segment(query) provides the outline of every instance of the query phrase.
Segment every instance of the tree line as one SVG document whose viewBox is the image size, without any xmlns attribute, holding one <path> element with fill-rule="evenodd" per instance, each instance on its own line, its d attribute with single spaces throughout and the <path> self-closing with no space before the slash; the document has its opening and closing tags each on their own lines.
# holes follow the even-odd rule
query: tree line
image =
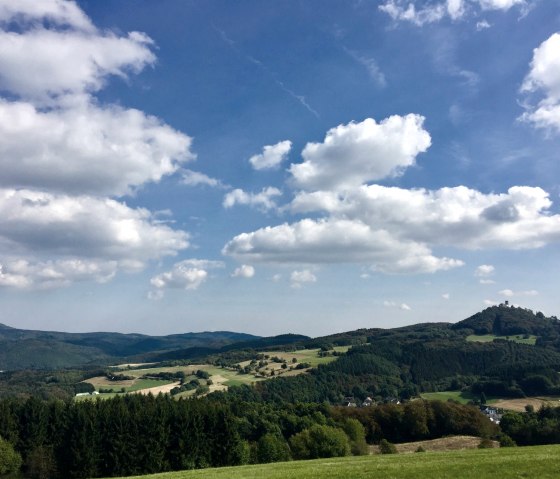
<svg viewBox="0 0 560 479">
<path fill-rule="evenodd" d="M 474 407 L 436 402 L 415 401 L 402 405 L 385 405 L 368 408 L 334 408 L 324 403 L 275 403 L 239 401 L 236 397 L 223 394 L 205 398 L 175 400 L 167 396 L 125 395 L 106 400 L 89 400 L 76 402 L 44 401 L 37 398 L 0 400 L 0 464 L 16 457 L 13 467 L 22 468 L 27 478 L 85 478 L 136 475 L 167 471 L 367 453 L 367 444 L 387 440 L 393 442 L 432 438 L 452 434 L 496 435 L 499 431 Z"/>
</svg>

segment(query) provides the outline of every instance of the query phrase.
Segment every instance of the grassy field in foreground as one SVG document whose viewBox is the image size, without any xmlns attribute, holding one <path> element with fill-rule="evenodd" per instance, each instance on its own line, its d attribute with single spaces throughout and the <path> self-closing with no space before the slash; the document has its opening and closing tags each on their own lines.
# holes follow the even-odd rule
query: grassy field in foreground
<svg viewBox="0 0 560 479">
<path fill-rule="evenodd" d="M 487 335 L 471 335 L 467 336 L 466 340 L 472 342 L 491 342 L 495 339 L 502 339 L 516 342 L 522 344 L 535 345 L 537 337 L 538 336 L 530 335 L 526 338 L 522 335 L 498 336 L 489 334 Z"/>
<path fill-rule="evenodd" d="M 558 479 L 560 469 L 560 445 L 534 447 L 473 450 L 446 452 L 435 452 L 338 458 L 247 466 L 177 472 L 144 476 L 135 476 L 147 479 L 301 479 L 327 478 L 332 479 L 372 479 L 376 478 L 391 479 L 416 479 L 420 478 L 441 479 L 484 479 L 523 478 Z"/>
</svg>

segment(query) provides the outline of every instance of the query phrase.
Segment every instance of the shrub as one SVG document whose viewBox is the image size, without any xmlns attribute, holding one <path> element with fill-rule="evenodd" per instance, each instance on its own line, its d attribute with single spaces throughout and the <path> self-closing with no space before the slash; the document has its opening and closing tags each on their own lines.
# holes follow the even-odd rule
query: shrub
<svg viewBox="0 0 560 479">
<path fill-rule="evenodd" d="M 385 439 L 382 439 L 379 444 L 379 452 L 382 454 L 395 454 L 398 452 L 394 444 L 391 443 Z"/>
<path fill-rule="evenodd" d="M 479 449 L 493 448 L 494 446 L 494 442 L 487 438 L 482 438 L 478 446 Z"/>
<path fill-rule="evenodd" d="M 500 447 L 514 447 L 518 445 L 515 442 L 509 435 L 505 434 L 501 434 L 499 438 L 499 441 Z"/>
</svg>

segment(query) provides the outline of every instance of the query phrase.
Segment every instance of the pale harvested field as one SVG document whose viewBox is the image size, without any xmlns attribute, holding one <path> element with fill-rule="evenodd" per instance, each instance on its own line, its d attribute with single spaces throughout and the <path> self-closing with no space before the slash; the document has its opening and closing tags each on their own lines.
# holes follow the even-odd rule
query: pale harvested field
<svg viewBox="0 0 560 479">
<path fill-rule="evenodd" d="M 473 436 L 451 436 L 432 440 L 412 442 L 408 443 L 395 444 L 398 453 L 414 453 L 421 446 L 426 451 L 448 451 L 470 449 L 477 449 L 480 443 L 481 438 Z M 378 454 L 379 450 L 378 446 L 370 446 L 370 453 L 374 454 Z M 493 440 L 494 447 L 499 447 L 499 443 Z"/>
<path fill-rule="evenodd" d="M 518 412 L 525 412 L 525 405 L 532 405 L 536 411 L 544 405 L 555 406 L 557 407 L 560 406 L 560 402 L 558 398 L 535 397 L 533 398 L 507 399 L 498 400 L 498 401 L 492 403 L 492 407 L 500 408 Z"/>
<path fill-rule="evenodd" d="M 180 382 L 178 381 L 176 382 L 156 387 L 153 387 L 139 390 L 132 392 L 135 393 L 146 395 L 150 394 L 150 393 L 156 396 L 160 393 L 161 393 L 165 394 L 170 392 L 173 388 L 179 386 Z"/>
</svg>

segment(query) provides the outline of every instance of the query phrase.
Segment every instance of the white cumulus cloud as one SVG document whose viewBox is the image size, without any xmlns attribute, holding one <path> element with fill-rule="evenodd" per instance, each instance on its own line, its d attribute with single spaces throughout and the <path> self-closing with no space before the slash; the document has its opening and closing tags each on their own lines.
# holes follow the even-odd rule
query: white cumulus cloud
<svg viewBox="0 0 560 479">
<path fill-rule="evenodd" d="M 0 189 L 0 254 L 8 252 L 12 254 L 45 254 L 75 257 L 101 258 L 119 261 L 123 264 L 130 262 L 142 264 L 150 260 L 172 255 L 189 246 L 189 235 L 185 232 L 173 230 L 167 226 L 156 221 L 153 214 L 142 208 L 133 209 L 115 200 L 88 196 L 78 196 L 58 195 L 27 190 Z"/>
<path fill-rule="evenodd" d="M 146 115 L 141 111 L 114 106 L 104 107 L 88 102 L 68 108 L 59 108 L 43 111 L 26 102 L 8 102 L 0 99 L 0 186 L 10 186 L 45 189 L 50 191 L 118 195 L 125 194 L 149 181 L 158 182 L 163 176 L 173 174 L 182 163 L 194 159 L 194 155 L 190 152 L 191 138 L 169 127 L 156 118 Z"/>
<path fill-rule="evenodd" d="M 304 270 L 296 270 L 292 272 L 290 276 L 291 286 L 294 288 L 300 288 L 303 284 L 308 283 L 315 283 L 317 280 L 317 278 L 310 270 L 306 269 Z"/>
<path fill-rule="evenodd" d="M 43 289 L 63 287 L 77 281 L 95 281 L 99 283 L 107 282 L 114 277 L 118 266 L 116 261 L 103 261 L 76 259 L 67 259 L 63 260 L 30 262 L 25 259 L 10 259 L 0 262 L 0 286 L 24 289 Z"/>
<path fill-rule="evenodd" d="M 62 25 L 68 25 L 80 30 L 91 31 L 95 29 L 89 19 L 79 7 L 73 1 L 59 0 L 43 0 L 39 1 L 33 0 L 0 0 L 0 23 L 15 21 L 19 23 L 47 19 L 52 22 Z"/>
<path fill-rule="evenodd" d="M 272 187 L 267 187 L 258 193 L 248 193 L 241 189 L 235 189 L 224 196 L 223 205 L 224 208 L 228 209 L 238 204 L 257 208 L 263 211 L 274 209 L 277 207 L 274 198 L 282 195 L 282 193 L 279 189 Z"/>
<path fill-rule="evenodd" d="M 196 158 L 190 150 L 191 138 L 167 125 L 157 118 L 134 109 L 102 103 L 94 96 L 112 76 L 125 77 L 155 63 L 152 39 L 138 31 L 124 34 L 98 30 L 75 2 L 59 0 L 0 0 L 0 107 L 0 285 L 22 288 L 45 288 L 65 286 L 77 281 L 108 281 L 120 271 L 134 272 L 142 269 L 151 261 L 174 255 L 189 246 L 189 234 L 169 227 L 153 213 L 141 207 L 131 208 L 116 198 L 134 193 L 146 183 L 160 181 L 162 177 L 173 174 L 186 162 Z"/>
<path fill-rule="evenodd" d="M 223 268 L 224 264 L 218 261 L 203 260 L 197 259 L 189 259 L 174 264 L 171 270 L 153 277 L 150 281 L 152 285 L 157 290 L 150 292 L 151 299 L 161 299 L 163 293 L 157 293 L 157 291 L 162 291 L 165 289 L 175 289 L 196 290 L 200 285 L 206 281 L 209 275 L 208 269 Z"/>
<path fill-rule="evenodd" d="M 278 167 L 286 158 L 290 151 L 292 146 L 292 141 L 286 140 L 273 145 L 264 146 L 262 153 L 251 157 L 249 161 L 255 170 L 273 169 Z"/>
<path fill-rule="evenodd" d="M 232 274 L 232 277 L 246 278 L 247 279 L 252 278 L 255 274 L 255 269 L 253 266 L 244 264 L 237 268 L 236 268 Z"/>
<path fill-rule="evenodd" d="M 358 186 L 364 183 L 402 174 L 404 169 L 413 165 L 418 154 L 427 150 L 431 143 L 430 135 L 423 127 L 424 117 L 413 114 L 403 116 L 394 115 L 378 123 L 374 119 L 369 118 L 359 123 L 353 122 L 330 129 L 322 143 L 308 143 L 302 152 L 303 163 L 293 164 L 289 169 L 295 186 L 308 190 L 324 190 L 341 189 Z"/>
<path fill-rule="evenodd" d="M 484 264 L 479 266 L 478 266 L 475 271 L 475 276 L 480 277 L 485 277 L 493 275 L 495 271 L 495 267 L 492 265 L 488 265 Z"/>
<path fill-rule="evenodd" d="M 530 71 L 526 77 L 521 88 L 521 92 L 538 94 L 543 97 L 536 106 L 527 106 L 527 110 L 521 118 L 532 123 L 535 127 L 553 130 L 560 134 L 560 33 L 554 33 L 538 47 L 534 50 Z"/>
<path fill-rule="evenodd" d="M 4 28 L 0 28 L 0 88 L 7 90 L 20 97 L 48 103 L 58 96 L 98 91 L 108 76 L 126 77 L 129 72 L 136 73 L 155 62 L 155 56 L 150 48 L 153 42 L 144 33 L 132 32 L 125 36 L 119 36 L 111 32 L 100 32 L 92 25 L 73 3 L 48 0 L 37 2 L 9 2 L 13 5 L 7 8 L 5 0 L 0 8 L 0 15 L 4 20 Z M 60 29 L 44 26 L 37 19 L 57 20 L 61 23 L 66 23 L 69 27 Z M 18 29 L 9 29 L 11 19 L 19 20 Z"/>
<path fill-rule="evenodd" d="M 492 248 L 512 249 L 537 248 L 560 240 L 560 215 L 551 214 L 549 210 L 552 205 L 548 193 L 538 187 L 513 187 L 503 194 L 484 194 L 466 187 L 444 188 L 434 191 L 422 189 L 411 190 L 377 185 L 365 185 L 339 193 L 334 191 L 298 192 L 291 205 L 291 212 L 303 214 L 325 215 L 317 219 L 307 218 L 294 223 L 267 227 L 251 232 L 238 235 L 225 245 L 223 253 L 243 262 L 298 263 L 315 264 L 340 262 L 371 264 L 375 270 L 390 273 L 424 273 L 453 268 L 463 264 L 462 260 L 436 256 L 432 251 L 440 246 L 474 250 Z"/>
</svg>

